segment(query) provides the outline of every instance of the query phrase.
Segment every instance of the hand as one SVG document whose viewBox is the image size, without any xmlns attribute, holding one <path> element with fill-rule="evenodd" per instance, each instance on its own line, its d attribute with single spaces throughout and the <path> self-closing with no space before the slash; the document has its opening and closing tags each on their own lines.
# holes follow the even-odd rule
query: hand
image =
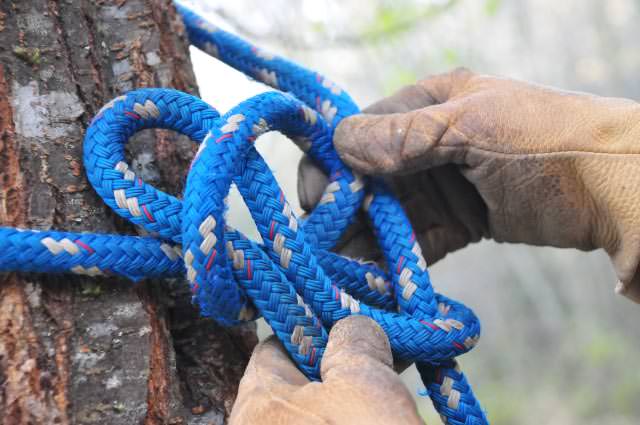
<svg viewBox="0 0 640 425">
<path fill-rule="evenodd" d="M 329 340 L 321 365 L 322 382 L 309 382 L 292 362 L 278 341 L 273 336 L 261 343 L 255 349 L 240 385 L 238 395 L 232 411 L 230 425 L 345 424 L 354 425 L 363 424 L 423 424 L 411 395 L 392 368 L 392 356 L 388 340 L 382 329 L 372 320 L 363 316 L 351 316 L 338 322 L 330 332 Z"/>
<path fill-rule="evenodd" d="M 345 119 L 336 130 L 334 143 L 344 161 L 355 169 L 366 174 L 385 176 L 407 210 L 429 262 L 435 261 L 452 251 L 485 237 L 501 242 L 515 242 L 590 250 L 602 247 L 610 255 L 619 278 L 618 290 L 640 303 L 640 273 L 636 273 L 640 258 L 640 105 L 632 101 L 557 90 L 512 80 L 474 74 L 466 69 L 431 77 L 371 106 L 362 114 Z M 312 207 L 327 181 L 304 160 L 300 168 L 299 192 L 304 208 Z M 356 251 L 370 244 L 352 236 L 351 243 L 357 245 Z"/>
</svg>

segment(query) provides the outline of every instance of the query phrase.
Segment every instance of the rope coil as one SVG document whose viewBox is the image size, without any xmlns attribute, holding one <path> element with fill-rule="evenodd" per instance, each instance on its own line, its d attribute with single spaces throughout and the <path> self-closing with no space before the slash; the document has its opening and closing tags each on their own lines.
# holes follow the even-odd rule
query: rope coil
<svg viewBox="0 0 640 425">
<path fill-rule="evenodd" d="M 83 157 L 88 180 L 105 202 L 118 214 L 151 233 L 152 237 L 123 236 L 0 228 L 0 270 L 122 275 L 132 279 L 185 275 L 202 314 L 228 326 L 263 315 L 300 369 L 311 379 L 319 379 L 320 363 L 332 324 L 347 316 L 358 313 L 374 319 L 387 332 L 395 358 L 415 362 L 438 412 L 449 424 L 486 424 L 486 417 L 454 358 L 470 350 L 478 341 L 481 325 L 473 312 L 462 304 L 434 292 L 422 254 L 409 220 L 398 202 L 382 183 L 355 174 L 341 161 L 332 145 L 333 130 L 342 119 L 359 111 L 356 105 L 344 91 L 318 74 L 260 50 L 233 35 L 218 29 L 178 3 L 191 43 L 250 76 L 281 90 L 249 98 L 222 116 L 215 109 L 194 96 L 168 89 L 144 89 L 132 91 L 109 102 L 94 118 L 85 135 Z M 145 128 L 166 128 L 186 135 L 200 145 L 189 172 L 182 201 L 145 183 L 130 170 L 125 159 L 124 145 L 133 134 Z M 318 206 L 303 222 L 294 215 L 270 170 L 253 145 L 256 139 L 267 131 L 278 131 L 291 138 L 326 170 L 331 179 Z M 366 210 L 384 256 L 388 271 L 329 252 L 352 221 L 362 205 Z M 237 186 L 263 239 L 262 246 L 225 225 L 225 201 L 232 183 Z"/>
</svg>

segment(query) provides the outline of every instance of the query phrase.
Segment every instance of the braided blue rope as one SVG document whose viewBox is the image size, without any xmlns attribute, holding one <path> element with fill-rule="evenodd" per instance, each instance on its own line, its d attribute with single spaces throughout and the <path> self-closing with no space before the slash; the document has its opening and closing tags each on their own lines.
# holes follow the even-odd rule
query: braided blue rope
<svg viewBox="0 0 640 425">
<path fill-rule="evenodd" d="M 0 228 L 0 270 L 122 275 L 134 280 L 185 274 L 201 312 L 226 326 L 263 315 L 301 370 L 311 379 L 320 379 L 319 367 L 331 325 L 351 314 L 363 314 L 377 321 L 388 335 L 395 357 L 416 362 L 434 404 L 444 421 L 451 424 L 488 424 L 485 415 L 454 358 L 474 347 L 480 335 L 480 323 L 470 309 L 433 291 L 422 253 L 403 209 L 382 183 L 360 177 L 343 164 L 332 146 L 333 129 L 343 118 L 358 112 L 358 108 L 345 92 L 319 75 L 283 59 L 265 53 L 233 35 L 217 29 L 191 11 L 177 4 L 192 43 L 241 71 L 282 91 L 263 94 L 241 103 L 223 116 L 198 98 L 170 89 L 141 89 L 119 97 L 103 107 L 86 132 L 83 156 L 89 182 L 106 203 L 118 214 L 150 232 L 150 237 L 92 234 Z M 201 145 L 188 175 L 183 202 L 147 184 L 128 169 L 123 148 L 133 134 L 145 128 L 166 128 L 182 133 Z M 316 209 L 302 222 L 294 215 L 267 165 L 254 148 L 254 140 L 266 131 L 279 131 L 295 140 L 330 175 L 330 183 Z M 372 264 L 363 264 L 329 252 L 355 217 L 363 202 L 385 257 L 388 273 Z M 263 240 L 262 246 L 225 225 L 225 199 L 232 183 L 236 184 L 249 209 Z"/>
</svg>

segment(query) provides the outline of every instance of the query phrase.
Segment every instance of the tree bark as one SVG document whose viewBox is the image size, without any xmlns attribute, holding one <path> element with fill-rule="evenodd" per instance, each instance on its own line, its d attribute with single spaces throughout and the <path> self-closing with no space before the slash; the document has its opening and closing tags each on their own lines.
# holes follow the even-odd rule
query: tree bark
<svg viewBox="0 0 640 425">
<path fill-rule="evenodd" d="M 117 278 L 0 274 L 0 424 L 113 424 L 134 423 L 157 424 L 223 424 L 233 402 L 238 383 L 256 339 L 253 325 L 228 330 L 199 317 L 183 280 L 146 281 L 137 285 Z M 101 106 L 116 95 L 137 87 L 162 86 L 197 93 L 182 24 L 169 0 L 8 0 L 0 2 L 0 225 L 42 229 L 131 233 L 136 231 L 107 208 L 86 182 L 81 160 L 82 140 L 87 124 Z M 180 194 L 194 147 L 188 139 L 162 130 L 148 130 L 136 136 L 127 149 L 131 166 L 140 177 L 164 190 Z"/>
</svg>

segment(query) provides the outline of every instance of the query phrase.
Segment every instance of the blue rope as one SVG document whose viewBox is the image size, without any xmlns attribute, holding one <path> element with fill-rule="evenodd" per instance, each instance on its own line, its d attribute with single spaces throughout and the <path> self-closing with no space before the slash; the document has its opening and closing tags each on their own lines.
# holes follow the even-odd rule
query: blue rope
<svg viewBox="0 0 640 425">
<path fill-rule="evenodd" d="M 0 228 L 0 270 L 125 276 L 132 279 L 186 275 L 200 312 L 226 326 L 263 316 L 300 369 L 311 379 L 319 379 L 320 362 L 327 342 L 328 331 L 337 320 L 359 313 L 375 320 L 386 331 L 396 358 L 415 362 L 437 410 L 448 424 L 486 424 L 488 420 L 454 359 L 472 348 L 480 336 L 480 323 L 472 311 L 463 305 L 434 292 L 423 257 L 409 221 L 399 203 L 382 184 L 355 174 L 341 161 L 332 144 L 333 130 L 340 120 L 359 111 L 347 93 L 323 77 L 286 60 L 265 53 L 233 35 L 218 29 L 178 3 L 192 44 L 250 76 L 280 90 L 249 98 L 221 117 L 216 110 L 196 97 L 170 89 L 140 89 L 116 98 L 101 109 L 86 132 L 83 157 L 89 183 L 116 213 L 151 233 L 146 237 Z M 188 136 L 201 145 L 191 167 L 182 201 L 145 183 L 130 170 L 125 159 L 124 146 L 133 134 L 145 128 L 166 128 Z M 304 221 L 296 218 L 270 170 L 253 145 L 256 138 L 267 131 L 278 131 L 290 137 L 325 169 L 331 180 L 318 206 Z M 362 206 L 368 213 L 386 261 L 388 272 L 374 265 L 361 263 L 330 252 Z M 238 187 L 262 237 L 263 244 L 255 243 L 225 224 L 225 201 L 232 183 Z"/>
</svg>

